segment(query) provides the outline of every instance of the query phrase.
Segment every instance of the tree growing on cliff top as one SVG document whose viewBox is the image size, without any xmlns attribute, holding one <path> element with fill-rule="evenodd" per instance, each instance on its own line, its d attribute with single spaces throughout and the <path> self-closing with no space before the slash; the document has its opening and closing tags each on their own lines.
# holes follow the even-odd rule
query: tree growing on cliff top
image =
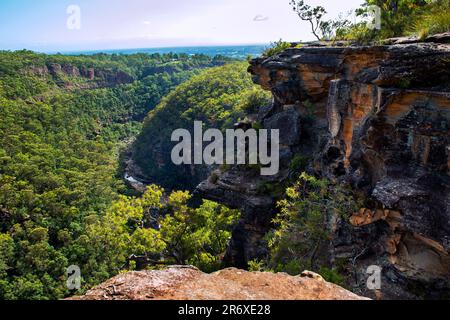
<svg viewBox="0 0 450 320">
<path fill-rule="evenodd" d="M 326 9 L 321 6 L 312 7 L 308 5 L 302 0 L 297 1 L 291 0 L 290 3 L 292 5 L 294 12 L 296 12 L 301 20 L 309 22 L 311 26 L 311 30 L 314 36 L 320 41 L 322 37 L 320 35 L 322 29 L 327 22 L 322 20 L 327 13 Z"/>
<path fill-rule="evenodd" d="M 321 6 L 312 7 L 304 2 L 303 0 L 291 0 L 290 3 L 293 9 L 297 14 L 301 20 L 309 22 L 311 26 L 311 30 L 313 35 L 319 40 L 329 40 L 335 37 L 340 31 L 340 30 L 348 28 L 351 24 L 349 20 L 345 18 L 341 17 L 336 20 L 324 20 L 324 18 L 327 13 L 326 9 Z"/>
<path fill-rule="evenodd" d="M 335 20 L 324 20 L 327 13 L 325 8 L 321 6 L 312 7 L 301 0 L 290 0 L 290 4 L 301 20 L 310 22 L 312 34 L 319 40 L 351 40 L 360 43 L 369 43 L 375 40 L 380 40 L 388 38 L 409 35 L 417 35 L 421 38 L 425 37 L 429 34 L 440 33 L 450 31 L 450 14 L 448 9 L 450 5 L 449 0 L 367 0 L 351 14 L 346 17 L 342 16 Z M 379 15 L 377 18 L 381 24 L 381 29 L 373 28 L 369 25 L 373 22 L 373 7 L 379 8 Z M 348 20 L 352 14 L 354 18 L 354 23 Z"/>
</svg>

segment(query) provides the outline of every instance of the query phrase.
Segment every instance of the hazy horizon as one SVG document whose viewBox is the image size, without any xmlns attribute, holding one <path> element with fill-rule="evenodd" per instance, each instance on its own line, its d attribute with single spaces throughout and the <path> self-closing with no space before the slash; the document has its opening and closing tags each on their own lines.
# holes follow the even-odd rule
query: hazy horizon
<svg viewBox="0 0 450 320">
<path fill-rule="evenodd" d="M 0 36 L 0 50 L 16 50 L 27 49 L 42 52 L 66 52 L 153 48 L 161 48 L 217 46 L 264 45 L 280 39 L 287 41 L 306 41 L 313 40 L 308 23 L 300 20 L 292 10 L 288 0 L 196 0 L 179 1 L 171 0 L 42 0 L 38 2 L 30 0 L 1 0 L 0 5 L 0 28 L 5 31 Z M 325 6 L 329 13 L 328 17 L 335 18 L 341 13 L 357 8 L 363 0 L 350 0 L 342 3 L 328 0 L 308 0 L 308 4 Z M 71 5 L 79 9 L 79 28 L 69 28 L 67 22 L 78 13 L 69 9 Z"/>
<path fill-rule="evenodd" d="M 250 43 L 248 44 L 220 44 L 188 45 L 161 46 L 150 47 L 135 47 L 137 48 L 120 47 L 108 49 L 91 49 L 69 50 L 59 50 L 41 51 L 41 53 L 53 54 L 57 53 L 68 54 L 72 54 L 95 53 L 104 52 L 104 53 L 120 51 L 139 51 L 150 50 L 179 49 L 184 49 L 207 48 L 221 48 L 234 47 L 239 48 L 262 46 L 269 46 L 271 43 Z M 20 48 L 16 50 L 21 50 Z"/>
</svg>

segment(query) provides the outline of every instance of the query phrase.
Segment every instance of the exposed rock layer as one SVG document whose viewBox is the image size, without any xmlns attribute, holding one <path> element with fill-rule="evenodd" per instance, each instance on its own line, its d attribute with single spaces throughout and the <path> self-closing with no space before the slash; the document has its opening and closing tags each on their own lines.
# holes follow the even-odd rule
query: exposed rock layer
<svg viewBox="0 0 450 320">
<path fill-rule="evenodd" d="M 260 112 L 260 120 L 266 127 L 280 129 L 282 137 L 282 170 L 270 180 L 281 185 L 289 175 L 289 162 L 297 153 L 310 158 L 309 171 L 337 182 L 350 184 L 356 193 L 364 195 L 367 206 L 348 220 L 338 221 L 330 241 L 330 260 L 347 259 L 355 264 L 356 286 L 365 291 L 363 278 L 367 266 L 374 264 L 384 267 L 385 295 L 393 297 L 435 296 L 448 293 L 450 268 L 449 252 L 450 242 L 450 44 L 433 42 L 434 38 L 427 42 L 368 47 L 315 47 L 291 48 L 271 58 L 259 58 L 252 61 L 249 69 L 255 82 L 273 93 L 274 103 L 271 109 Z M 203 182 L 197 190 L 203 196 L 243 210 L 243 218 L 235 231 L 226 259 L 229 264 L 244 267 L 249 260 L 265 256 L 262 237 L 269 230 L 275 207 L 275 197 L 255 187 L 269 179 L 251 175 L 245 170 L 234 168 L 224 173 L 218 172 L 216 180 Z M 410 294 L 410 286 L 422 288 Z"/>
<path fill-rule="evenodd" d="M 68 89 L 91 89 L 117 86 L 118 85 L 132 83 L 135 79 L 125 72 L 120 70 L 113 70 L 82 66 L 78 67 L 70 64 L 49 63 L 45 65 L 27 68 L 26 72 L 42 78 L 51 78 L 61 87 Z M 80 83 L 79 79 L 83 79 Z"/>
<path fill-rule="evenodd" d="M 161 271 L 152 271 L 132 272 L 115 277 L 87 292 L 85 296 L 71 298 L 75 300 L 364 300 L 365 298 L 356 295 L 338 286 L 325 282 L 320 276 L 306 271 L 302 276 L 293 277 L 286 274 L 278 274 L 255 272 L 248 272 L 236 269 L 227 269 L 211 274 L 206 274 L 193 267 L 171 267 Z"/>
</svg>

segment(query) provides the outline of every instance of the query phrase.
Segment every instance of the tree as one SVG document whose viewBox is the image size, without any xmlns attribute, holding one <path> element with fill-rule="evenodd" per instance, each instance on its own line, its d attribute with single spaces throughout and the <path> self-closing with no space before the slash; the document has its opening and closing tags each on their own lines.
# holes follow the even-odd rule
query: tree
<svg viewBox="0 0 450 320">
<path fill-rule="evenodd" d="M 82 273 L 94 279 L 100 278 L 107 278 L 119 272 L 123 269 L 128 269 L 153 267 L 160 264 L 167 264 L 194 265 L 205 271 L 216 271 L 220 265 L 220 258 L 225 250 L 231 234 L 231 230 L 239 216 L 237 210 L 231 210 L 214 202 L 206 201 L 198 208 L 193 208 L 187 205 L 191 197 L 190 192 L 173 191 L 168 197 L 167 201 L 163 200 L 164 189 L 154 185 L 148 187 L 143 196 L 139 198 L 122 196 L 108 210 L 105 216 L 101 219 L 90 223 L 87 229 L 87 238 L 84 234 L 76 241 L 77 245 L 70 250 L 78 253 L 80 257 L 76 260 L 82 261 Z M 154 229 L 146 226 L 155 219 L 158 228 Z M 86 279 L 88 286 L 92 285 L 91 279 Z"/>
<path fill-rule="evenodd" d="M 344 187 L 335 185 L 324 179 L 318 179 L 303 172 L 295 183 L 286 190 L 286 198 L 280 201 L 278 205 L 280 212 L 273 221 L 276 227 L 268 236 L 270 252 L 269 267 L 277 271 L 285 271 L 292 274 L 297 274 L 305 269 L 319 270 L 325 260 L 320 254 L 326 250 L 332 236 L 328 222 L 333 219 L 345 218 L 357 210 L 360 206 L 353 197 L 351 192 Z"/>
<path fill-rule="evenodd" d="M 436 33 L 445 32 L 450 30 L 450 17 L 449 10 L 441 10 L 449 7 L 449 0 L 366 0 L 360 7 L 355 10 L 355 19 L 360 20 L 353 23 L 348 20 L 349 19 L 342 16 L 335 20 L 323 20 L 327 12 L 326 9 L 320 6 L 314 7 L 309 6 L 302 0 L 291 0 L 290 3 L 295 11 L 302 20 L 310 23 L 312 32 L 318 40 L 341 39 L 355 41 L 359 43 L 369 43 L 375 40 L 379 40 L 394 37 L 415 34 L 423 37 L 430 33 Z M 377 19 L 377 22 L 381 22 L 381 29 L 372 28 L 369 23 L 368 19 Z M 374 8 L 378 9 L 380 16 L 376 17 L 373 16 Z"/>
<path fill-rule="evenodd" d="M 200 207 L 195 209 L 187 206 L 187 203 L 192 196 L 187 192 L 173 192 L 168 199 L 168 207 L 171 213 L 165 216 L 160 222 L 160 232 L 162 241 L 166 244 L 166 249 L 164 253 L 167 259 L 172 260 L 179 265 L 192 264 L 207 272 L 217 270 L 220 266 L 220 256 L 225 251 L 228 241 L 231 236 L 231 231 L 239 216 L 238 211 L 229 209 L 216 203 L 209 201 L 205 201 Z"/>
<path fill-rule="evenodd" d="M 320 41 L 323 37 L 323 31 L 329 28 L 329 22 L 321 20 L 327 13 L 326 9 L 321 6 L 312 7 L 308 5 L 302 0 L 294 1 L 296 0 L 291 0 L 290 3 L 292 5 L 293 9 L 297 14 L 301 20 L 309 22 L 311 26 L 311 30 L 314 36 Z"/>
</svg>

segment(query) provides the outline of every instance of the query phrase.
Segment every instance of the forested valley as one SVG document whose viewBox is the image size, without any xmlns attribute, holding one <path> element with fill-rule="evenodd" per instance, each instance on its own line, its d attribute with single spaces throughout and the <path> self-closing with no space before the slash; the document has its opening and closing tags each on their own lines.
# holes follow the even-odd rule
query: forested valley
<svg viewBox="0 0 450 320">
<path fill-rule="evenodd" d="M 232 227 L 239 213 L 208 201 L 195 210 L 187 205 L 191 195 L 185 191 L 164 192 L 162 188 L 152 184 L 143 195 L 138 195 L 124 181 L 120 155 L 141 129 L 143 119 L 173 88 L 182 83 L 197 91 L 190 94 L 207 98 L 212 86 L 221 81 L 226 84 L 238 81 L 236 86 L 216 88 L 215 94 L 233 97 L 236 104 L 243 104 L 248 95 L 237 96 L 243 80 L 250 87 L 245 63 L 236 63 L 225 57 L 217 57 L 159 54 L 72 56 L 38 54 L 28 51 L 0 52 L 0 230 L 0 299 L 49 299 L 62 298 L 74 293 L 68 291 L 66 283 L 68 266 L 74 265 L 80 268 L 82 279 L 81 292 L 122 271 L 174 263 L 183 264 L 195 264 L 208 272 L 219 268 L 221 255 L 225 249 Z M 212 67 L 231 69 L 224 76 L 221 71 L 203 71 Z M 197 75 L 196 86 L 189 86 L 189 79 Z M 200 80 L 212 84 L 207 91 Z M 211 106 L 218 102 L 210 99 L 207 103 Z M 156 210 L 159 214 L 158 222 L 154 222 Z M 186 94 L 178 88 L 178 95 Z"/>
</svg>

